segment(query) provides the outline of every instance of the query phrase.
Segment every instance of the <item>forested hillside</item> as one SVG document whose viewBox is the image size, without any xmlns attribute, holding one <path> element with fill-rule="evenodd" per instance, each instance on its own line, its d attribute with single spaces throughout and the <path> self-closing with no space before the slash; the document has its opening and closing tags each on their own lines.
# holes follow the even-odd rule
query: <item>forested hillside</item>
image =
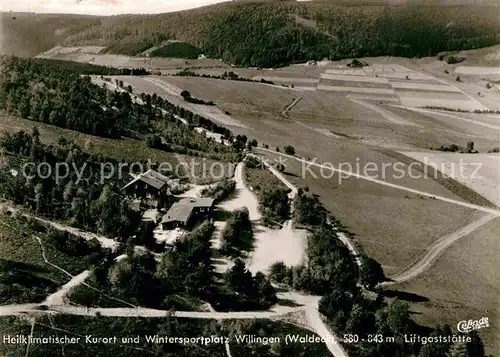
<svg viewBox="0 0 500 357">
<path fill-rule="evenodd" d="M 187 42 L 200 48 L 206 55 L 239 65 L 267 67 L 276 66 L 298 61 L 327 58 L 334 59 L 369 56 L 388 55 L 411 57 L 433 55 L 444 50 L 454 50 L 487 46 L 500 42 L 498 12 L 489 7 L 437 6 L 340 5 L 329 2 L 278 2 L 256 3 L 243 2 L 217 5 L 183 12 L 157 15 L 138 15 L 107 18 L 99 25 L 68 37 L 64 45 L 112 45 L 116 52 L 131 54 L 129 48 L 143 49 L 142 43 L 157 44 L 169 39 Z"/>
<path fill-rule="evenodd" d="M 81 45 L 98 45 L 107 46 L 106 52 L 130 55 L 136 55 L 153 46 L 160 46 L 168 40 L 181 41 L 198 47 L 205 55 L 239 65 L 263 67 L 277 66 L 300 61 L 325 58 L 336 59 L 369 56 L 389 55 L 411 57 L 429 56 L 445 50 L 457 50 L 484 47 L 500 42 L 500 25 L 498 21 L 498 6 L 455 6 L 436 1 L 415 0 L 399 6 L 391 5 L 402 1 L 369 0 L 353 1 L 336 0 L 332 1 L 293 2 L 253 2 L 248 1 L 224 3 L 186 11 L 156 15 L 129 15 L 105 17 L 84 17 L 77 19 L 64 15 L 30 15 L 17 16 L 16 20 L 4 16 L 4 37 L 4 42 L 14 43 L 17 36 L 23 44 L 30 38 L 29 48 L 18 54 L 35 54 L 33 49 L 45 50 L 58 43 L 68 46 Z"/>
<path fill-rule="evenodd" d="M 72 35 L 86 30 L 101 23 L 98 17 L 78 15 L 45 14 L 19 13 L 0 13 L 0 20 L 2 35 L 0 38 L 0 54 L 28 57 L 34 56 L 55 46 L 66 38 Z"/>
</svg>

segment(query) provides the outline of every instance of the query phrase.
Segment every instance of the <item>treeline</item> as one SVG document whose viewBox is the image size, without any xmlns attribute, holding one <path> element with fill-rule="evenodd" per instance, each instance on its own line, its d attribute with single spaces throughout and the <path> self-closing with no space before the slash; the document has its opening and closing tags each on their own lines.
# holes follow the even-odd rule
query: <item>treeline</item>
<svg viewBox="0 0 500 357">
<path fill-rule="evenodd" d="M 180 58 L 193 59 L 197 59 L 201 53 L 200 49 L 188 43 L 174 42 L 175 43 L 170 43 L 155 50 L 150 53 L 150 56 L 161 57 L 169 57 Z"/>
<path fill-rule="evenodd" d="M 445 152 L 456 152 L 472 154 L 478 153 L 478 152 L 474 147 L 475 145 L 473 141 L 468 141 L 466 145 L 466 148 L 462 148 L 458 146 L 455 144 L 445 145 L 441 145 L 437 150 Z"/>
<path fill-rule="evenodd" d="M 134 75 L 139 76 L 152 74 L 144 68 L 117 68 L 86 63 L 53 59 L 41 58 L 33 58 L 34 62 L 44 66 L 50 67 L 56 70 L 65 70 L 79 74 L 92 75 Z"/>
<path fill-rule="evenodd" d="M 181 76 L 198 77 L 215 79 L 230 80 L 261 83 L 270 84 L 274 85 L 274 82 L 268 81 L 263 78 L 260 80 L 253 80 L 249 78 L 241 77 L 236 73 L 232 71 L 225 71 L 222 75 L 218 76 L 217 75 L 201 74 L 197 73 L 187 68 L 183 70 L 174 74 L 174 76 Z"/>
<path fill-rule="evenodd" d="M 63 138 L 55 145 L 45 145 L 40 142 L 39 133 L 36 126 L 31 134 L 21 131 L 14 134 L 6 133 L 1 141 L 1 149 L 9 154 L 4 158 L 8 161 L 0 170 L 0 197 L 21 205 L 37 214 L 53 219 L 66 221 L 73 226 L 101 234 L 113 238 L 118 238 L 124 241 L 135 235 L 140 223 L 141 213 L 133 209 L 120 189 L 129 179 L 128 172 L 122 167 L 123 173 L 118 170 L 120 162 L 98 155 L 86 153 L 79 147 Z M 113 169 L 102 169 L 113 165 Z"/>
<path fill-rule="evenodd" d="M 437 106 L 424 106 L 424 108 L 429 109 L 446 111 L 455 112 L 465 113 L 486 114 L 500 114 L 500 110 L 481 110 L 477 109 L 473 111 L 462 109 L 457 109 L 445 107 Z"/>
<path fill-rule="evenodd" d="M 206 105 L 213 106 L 216 104 L 212 101 L 207 101 L 197 98 L 193 97 L 189 91 L 183 90 L 180 95 L 182 96 L 185 101 L 190 103 L 195 104 Z"/>
<path fill-rule="evenodd" d="M 207 56 L 241 66 L 272 67 L 310 60 L 353 58 L 388 55 L 410 57 L 432 56 L 444 51 L 462 50 L 488 46 L 499 43 L 497 15 L 490 7 L 411 5 L 391 6 L 382 3 L 354 5 L 331 2 L 264 2 L 260 3 L 244 2 L 235 2 L 170 14 L 129 16 L 103 20 L 100 24 L 68 37 L 64 45 L 93 45 L 97 44 L 112 45 L 116 50 L 118 44 L 131 44 L 152 43 L 159 45 L 166 39 L 183 41 L 198 48 Z M 125 47 L 119 53 L 137 54 Z"/>
</svg>

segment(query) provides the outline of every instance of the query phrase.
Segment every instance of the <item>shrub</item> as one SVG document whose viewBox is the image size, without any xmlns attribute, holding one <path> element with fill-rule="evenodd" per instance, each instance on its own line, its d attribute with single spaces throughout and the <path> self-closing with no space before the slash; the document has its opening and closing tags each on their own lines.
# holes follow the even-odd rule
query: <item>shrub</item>
<svg viewBox="0 0 500 357">
<path fill-rule="evenodd" d="M 225 228 L 222 234 L 222 244 L 221 251 L 223 254 L 235 257 L 241 256 L 241 251 L 250 251 L 253 246 L 253 231 L 252 224 L 249 218 L 249 214 L 248 209 L 244 208 L 243 210 L 234 211 L 229 219 Z"/>
<path fill-rule="evenodd" d="M 285 153 L 288 155 L 295 155 L 295 150 L 293 146 L 286 146 L 284 149 Z"/>
<path fill-rule="evenodd" d="M 146 140 L 146 143 L 148 147 L 153 148 L 161 148 L 162 144 L 162 141 L 159 135 L 154 134 L 154 135 L 149 136 Z"/>
<path fill-rule="evenodd" d="M 272 264 L 270 267 L 269 279 L 273 282 L 282 284 L 289 285 L 292 283 L 292 269 L 287 267 L 282 261 L 280 261 Z"/>
<path fill-rule="evenodd" d="M 446 63 L 449 64 L 455 64 L 463 62 L 466 58 L 465 57 L 455 56 L 448 56 L 446 59 Z"/>
<path fill-rule="evenodd" d="M 222 181 L 218 182 L 215 186 L 204 189 L 200 194 L 204 197 L 210 197 L 214 198 L 215 202 L 217 203 L 227 198 L 234 192 L 236 185 L 235 181 L 227 178 Z"/>
</svg>

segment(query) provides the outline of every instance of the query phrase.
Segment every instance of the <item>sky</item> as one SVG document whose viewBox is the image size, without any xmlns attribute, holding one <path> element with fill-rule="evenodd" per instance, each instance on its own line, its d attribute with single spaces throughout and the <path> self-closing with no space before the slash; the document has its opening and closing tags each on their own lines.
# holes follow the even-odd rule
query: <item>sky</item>
<svg viewBox="0 0 500 357">
<path fill-rule="evenodd" d="M 209 5 L 225 1 L 226 0 L 0 0 L 0 11 L 28 12 L 49 13 L 67 13 L 80 14 L 103 15 L 110 15 L 130 13 L 162 13 L 182 10 Z"/>
</svg>

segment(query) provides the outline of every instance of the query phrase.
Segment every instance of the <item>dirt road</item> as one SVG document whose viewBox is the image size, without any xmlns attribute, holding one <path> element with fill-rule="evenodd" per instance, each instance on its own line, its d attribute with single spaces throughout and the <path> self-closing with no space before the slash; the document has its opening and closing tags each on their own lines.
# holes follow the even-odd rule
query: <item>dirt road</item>
<svg viewBox="0 0 500 357">
<path fill-rule="evenodd" d="M 429 193 L 404 186 L 395 184 L 363 175 L 350 171 L 335 168 L 331 165 L 326 165 L 319 163 L 302 159 L 303 158 L 276 152 L 272 150 L 263 148 L 256 148 L 257 150 L 276 154 L 302 162 L 305 166 L 318 167 L 345 175 L 348 177 L 355 177 L 379 184 L 385 186 L 404 191 L 435 199 L 473 209 L 498 216 L 500 216 L 500 210 L 481 206 L 462 201 L 456 200 L 441 196 L 439 196 Z"/>
<path fill-rule="evenodd" d="M 378 286 L 385 286 L 404 282 L 414 278 L 428 270 L 432 265 L 444 252 L 450 246 L 460 239 L 465 237 L 484 225 L 497 217 L 496 215 L 488 214 L 455 232 L 452 233 L 440 239 L 428 248 L 427 252 L 424 257 L 403 271 L 392 277 L 390 282 L 384 282 Z"/>
<path fill-rule="evenodd" d="M 69 282 L 62 286 L 59 290 L 52 294 L 48 296 L 42 304 L 47 306 L 62 305 L 64 304 L 64 300 L 67 294 L 72 288 L 77 286 L 83 283 L 90 273 L 87 269 L 81 273 L 73 277 Z"/>
<path fill-rule="evenodd" d="M 218 206 L 227 211 L 232 211 L 240 209 L 244 207 L 248 208 L 249 213 L 249 217 L 251 221 L 258 221 L 262 218 L 259 209 L 259 203 L 257 197 L 252 192 L 246 185 L 244 181 L 244 163 L 240 162 L 236 167 L 234 175 L 234 181 L 236 182 L 235 193 L 235 198 L 228 201 L 224 201 Z"/>
</svg>

